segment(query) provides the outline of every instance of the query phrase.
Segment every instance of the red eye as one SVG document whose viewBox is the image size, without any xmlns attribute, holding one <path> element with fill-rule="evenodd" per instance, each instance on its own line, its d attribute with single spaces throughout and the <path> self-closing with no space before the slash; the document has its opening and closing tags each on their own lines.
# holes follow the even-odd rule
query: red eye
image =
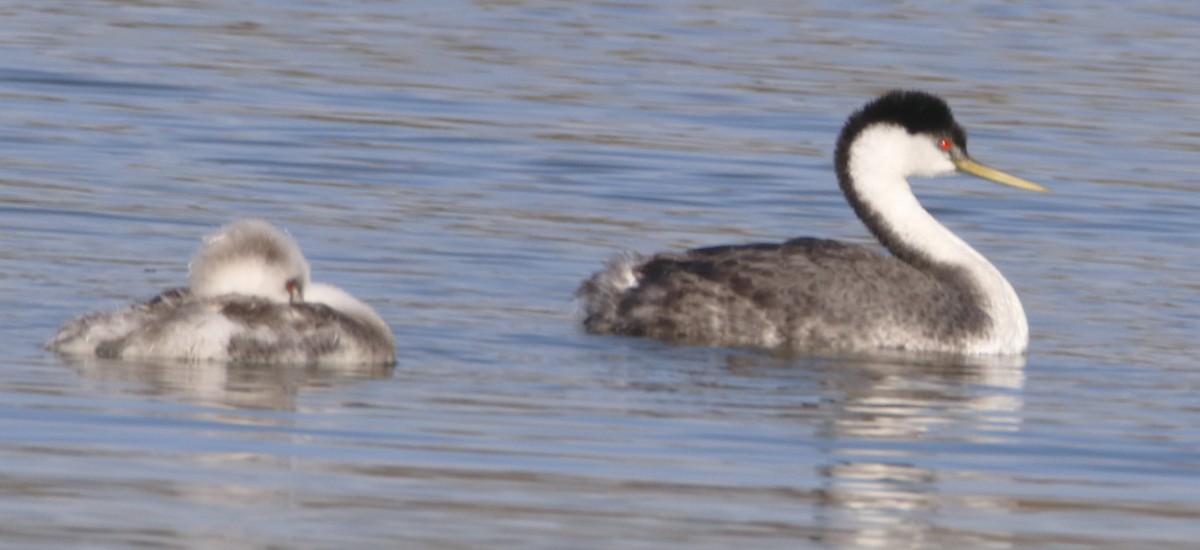
<svg viewBox="0 0 1200 550">
<path fill-rule="evenodd" d="M 947 138 L 943 138 L 938 141 L 938 146 L 941 150 L 949 152 L 953 149 L 953 142 Z"/>
</svg>

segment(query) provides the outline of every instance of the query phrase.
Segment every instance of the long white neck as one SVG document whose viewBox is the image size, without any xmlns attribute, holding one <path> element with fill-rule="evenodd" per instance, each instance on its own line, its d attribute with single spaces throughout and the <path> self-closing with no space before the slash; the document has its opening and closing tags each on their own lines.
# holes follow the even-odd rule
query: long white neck
<svg viewBox="0 0 1200 550">
<path fill-rule="evenodd" d="M 969 353 L 1021 353 L 1028 345 L 1028 326 L 1024 311 L 1016 292 L 996 267 L 964 241 L 939 222 L 921 206 L 906 179 L 907 175 L 932 176 L 955 172 L 950 160 L 932 156 L 940 153 L 900 127 L 885 125 L 866 129 L 851 146 L 846 174 L 849 178 L 847 196 L 862 220 L 872 232 L 895 256 L 919 269 L 960 268 L 974 287 L 964 294 L 978 296 L 980 306 L 991 317 L 991 327 L 965 350 Z"/>
</svg>

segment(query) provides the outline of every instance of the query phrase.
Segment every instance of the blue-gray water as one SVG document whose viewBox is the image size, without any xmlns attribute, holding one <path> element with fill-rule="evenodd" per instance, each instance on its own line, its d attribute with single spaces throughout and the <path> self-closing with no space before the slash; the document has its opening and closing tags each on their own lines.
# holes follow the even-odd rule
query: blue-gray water
<svg viewBox="0 0 1200 550">
<path fill-rule="evenodd" d="M 0 6 L 0 311 L 0 546 L 19 548 L 644 548 L 1191 547 L 1200 536 L 1200 121 L 1200 7 L 1182 2 L 1073 3 L 1054 9 L 993 2 L 737 2 L 428 2 L 220 0 L 181 2 L 23 0 Z M 946 96 L 969 131 L 975 157 L 1054 188 L 1043 197 L 960 177 L 918 182 L 918 192 L 934 214 L 997 263 L 1021 294 L 1031 322 L 1031 351 L 1022 365 L 782 357 L 587 335 L 579 331 L 571 292 L 611 254 L 814 235 L 870 243 L 836 190 L 829 157 L 844 116 L 893 86 L 924 89 Z M 350 371 L 67 362 L 40 349 L 59 323 L 80 312 L 117 307 L 181 283 L 199 238 L 227 221 L 265 217 L 298 237 L 318 279 L 344 287 L 375 306 L 398 335 L 396 368 Z"/>
</svg>

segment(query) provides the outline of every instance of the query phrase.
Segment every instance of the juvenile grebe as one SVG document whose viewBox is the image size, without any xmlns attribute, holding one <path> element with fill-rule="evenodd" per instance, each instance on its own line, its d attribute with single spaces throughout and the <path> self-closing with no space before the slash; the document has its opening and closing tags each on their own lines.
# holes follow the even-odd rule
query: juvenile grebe
<svg viewBox="0 0 1200 550">
<path fill-rule="evenodd" d="M 273 364 L 392 364 L 395 360 L 395 339 L 389 327 L 375 311 L 339 288 L 310 281 L 309 266 L 294 239 L 264 221 L 248 220 L 231 223 L 206 239 L 189 266 L 189 288 L 168 290 L 148 301 L 114 311 L 87 313 L 64 324 L 46 348 L 67 355 L 90 355 L 118 359 L 163 359 Z"/>
</svg>

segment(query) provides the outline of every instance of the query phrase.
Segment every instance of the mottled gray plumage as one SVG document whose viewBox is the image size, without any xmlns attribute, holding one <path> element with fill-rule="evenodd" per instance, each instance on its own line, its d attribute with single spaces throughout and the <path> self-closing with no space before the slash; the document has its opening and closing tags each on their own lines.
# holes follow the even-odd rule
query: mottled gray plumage
<svg viewBox="0 0 1200 550">
<path fill-rule="evenodd" d="M 592 332 L 647 337 L 682 343 L 806 350 L 871 348 L 904 349 L 907 343 L 925 342 L 916 347 L 924 349 L 946 347 L 964 336 L 985 329 L 990 319 L 967 294 L 971 288 L 954 267 L 931 274 L 863 247 L 827 240 L 800 238 L 783 243 L 703 248 L 679 253 L 664 253 L 628 264 L 618 259 L 609 269 L 632 269 L 638 285 L 625 290 L 604 283 L 611 273 L 598 274 L 580 287 L 579 294 L 586 305 L 585 327 Z"/>
<path fill-rule="evenodd" d="M 167 291 L 148 301 L 116 310 L 84 314 L 65 323 L 45 347 L 69 356 L 133 360 L 165 359 L 182 361 L 269 364 L 320 364 L 363 365 L 392 364 L 395 359 L 395 339 L 389 327 L 371 308 L 339 288 L 310 281 L 308 264 L 294 240 L 264 221 L 246 220 L 229 224 L 206 239 L 189 265 L 189 288 Z"/>
<path fill-rule="evenodd" d="M 51 351 L 87 340 L 97 357 L 110 359 L 153 358 L 154 343 L 171 340 L 173 331 L 188 330 L 201 325 L 216 316 L 229 323 L 231 336 L 224 343 L 222 362 L 249 364 L 318 364 L 333 363 L 392 364 L 395 359 L 394 339 L 375 326 L 339 312 L 324 304 L 283 304 L 260 298 L 237 295 L 199 297 L 184 289 L 173 289 L 150 300 L 114 311 L 94 312 L 73 319 L 65 324 L 47 346 Z M 128 327 L 128 330 L 111 331 L 111 327 Z M 136 357 L 129 357 L 126 350 L 135 350 Z"/>
<path fill-rule="evenodd" d="M 906 181 L 907 176 L 936 176 L 960 171 L 1026 190 L 1045 191 L 1041 186 L 979 165 L 966 155 L 966 136 L 940 98 L 919 92 L 890 92 L 850 115 L 838 140 L 834 161 L 841 188 L 857 215 L 893 256 L 885 256 L 864 247 L 805 237 L 782 243 L 711 247 L 644 257 L 630 256 L 615 259 L 578 289 L 585 315 L 584 326 L 589 332 L 647 337 L 681 343 L 807 351 L 838 350 L 900 350 L 990 354 L 1022 354 L 1028 342 L 1028 329 L 1022 306 L 1011 286 L 993 265 L 923 210 Z"/>
</svg>

